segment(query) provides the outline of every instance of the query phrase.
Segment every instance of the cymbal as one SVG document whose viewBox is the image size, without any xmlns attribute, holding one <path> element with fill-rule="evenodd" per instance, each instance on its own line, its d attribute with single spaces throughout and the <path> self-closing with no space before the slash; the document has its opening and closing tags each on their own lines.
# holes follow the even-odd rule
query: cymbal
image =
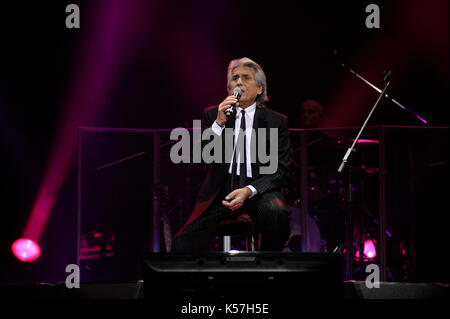
<svg viewBox="0 0 450 319">
<path fill-rule="evenodd" d="M 357 146 L 375 146 L 379 144 L 379 140 L 373 139 L 358 139 L 357 144 Z M 356 139 L 345 138 L 347 139 L 340 139 L 336 142 L 340 145 L 343 146 L 347 146 L 352 145 L 355 140 Z"/>
<path fill-rule="evenodd" d="M 379 168 L 375 167 L 369 167 L 363 164 L 364 165 L 352 166 L 352 169 L 361 170 L 365 172 L 365 173 L 372 174 L 377 173 L 381 170 Z"/>
</svg>

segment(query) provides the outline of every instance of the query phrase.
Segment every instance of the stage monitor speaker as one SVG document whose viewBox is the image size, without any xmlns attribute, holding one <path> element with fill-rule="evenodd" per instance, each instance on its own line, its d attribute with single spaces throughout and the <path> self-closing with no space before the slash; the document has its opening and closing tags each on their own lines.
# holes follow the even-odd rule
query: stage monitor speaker
<svg viewBox="0 0 450 319">
<path fill-rule="evenodd" d="M 153 311 L 157 308 L 165 313 L 169 312 L 173 315 L 180 315 L 189 310 L 191 314 L 204 308 L 194 308 L 204 306 L 215 306 L 216 310 L 225 313 L 255 314 L 263 309 L 265 304 L 271 313 L 297 305 L 307 299 L 343 299 L 342 259 L 340 255 L 316 253 L 246 252 L 232 253 L 214 252 L 210 253 L 186 254 L 175 253 L 169 254 L 152 253 L 143 257 L 144 299 Z M 240 304 L 235 308 L 230 308 L 232 304 Z"/>
</svg>

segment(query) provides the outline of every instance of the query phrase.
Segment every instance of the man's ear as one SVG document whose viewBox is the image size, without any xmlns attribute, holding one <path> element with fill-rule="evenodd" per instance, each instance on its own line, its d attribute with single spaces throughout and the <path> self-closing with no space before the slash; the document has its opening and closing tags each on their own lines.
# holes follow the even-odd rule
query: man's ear
<svg viewBox="0 0 450 319">
<path fill-rule="evenodd" d="M 261 95 L 263 90 L 263 88 L 264 87 L 260 86 L 258 88 L 258 95 Z"/>
</svg>

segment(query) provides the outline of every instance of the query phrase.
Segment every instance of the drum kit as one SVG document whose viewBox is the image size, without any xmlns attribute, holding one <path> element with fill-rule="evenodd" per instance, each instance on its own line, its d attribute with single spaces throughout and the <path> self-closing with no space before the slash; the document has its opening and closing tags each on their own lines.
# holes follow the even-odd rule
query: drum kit
<svg viewBox="0 0 450 319">
<path fill-rule="evenodd" d="M 308 193 L 308 211 L 305 217 L 307 233 L 302 234 L 302 225 L 301 206 L 304 200 L 300 198 L 300 180 L 299 176 L 300 166 L 295 160 L 298 149 L 291 150 L 291 170 L 293 177 L 293 184 L 288 191 L 287 206 L 291 216 L 291 231 L 289 239 L 286 243 L 284 251 L 289 252 L 301 251 L 306 252 L 337 252 L 346 253 L 347 241 L 347 217 L 346 213 L 347 197 L 346 180 L 335 171 L 338 163 L 332 155 L 333 152 L 339 157 L 353 140 L 349 139 L 332 139 L 323 148 L 307 150 L 312 153 L 308 158 Z M 380 143 L 376 139 L 360 139 L 356 145 L 361 156 L 353 162 L 352 169 L 358 176 L 359 183 L 353 184 L 353 191 L 360 197 L 357 202 L 361 209 L 357 212 L 364 215 L 353 227 L 355 233 L 354 252 L 354 261 L 367 261 L 376 257 L 376 240 L 367 241 L 366 250 L 363 245 L 367 238 L 374 238 L 377 220 L 365 204 L 364 191 L 365 183 L 379 172 L 379 168 L 366 159 L 372 155 L 372 150 Z M 374 244 L 369 253 L 367 244 Z"/>
</svg>

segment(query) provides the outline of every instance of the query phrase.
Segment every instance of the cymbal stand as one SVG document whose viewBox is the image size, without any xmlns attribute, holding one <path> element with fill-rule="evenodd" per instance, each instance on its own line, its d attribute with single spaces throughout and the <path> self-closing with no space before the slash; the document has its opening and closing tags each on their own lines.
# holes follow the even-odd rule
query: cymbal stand
<svg viewBox="0 0 450 319">
<path fill-rule="evenodd" d="M 347 192 L 348 220 L 347 224 L 348 230 L 348 262 L 347 266 L 348 268 L 349 280 L 353 280 L 353 267 L 352 263 L 353 251 L 353 233 L 352 210 L 353 200 L 352 189 L 353 187 L 352 182 L 352 178 L 351 165 L 348 165 L 347 174 L 348 172 L 348 187 Z M 345 154 L 339 167 L 337 172 L 341 174 L 343 171 L 345 166 L 349 160 L 350 155 L 355 151 L 354 149 L 369 120 L 383 96 L 384 96 L 387 89 L 390 84 L 391 71 L 385 71 L 383 75 L 383 81 L 386 83 L 382 91 L 374 105 L 368 115 L 365 121 L 359 131 L 350 148 L 348 148 Z"/>
</svg>

